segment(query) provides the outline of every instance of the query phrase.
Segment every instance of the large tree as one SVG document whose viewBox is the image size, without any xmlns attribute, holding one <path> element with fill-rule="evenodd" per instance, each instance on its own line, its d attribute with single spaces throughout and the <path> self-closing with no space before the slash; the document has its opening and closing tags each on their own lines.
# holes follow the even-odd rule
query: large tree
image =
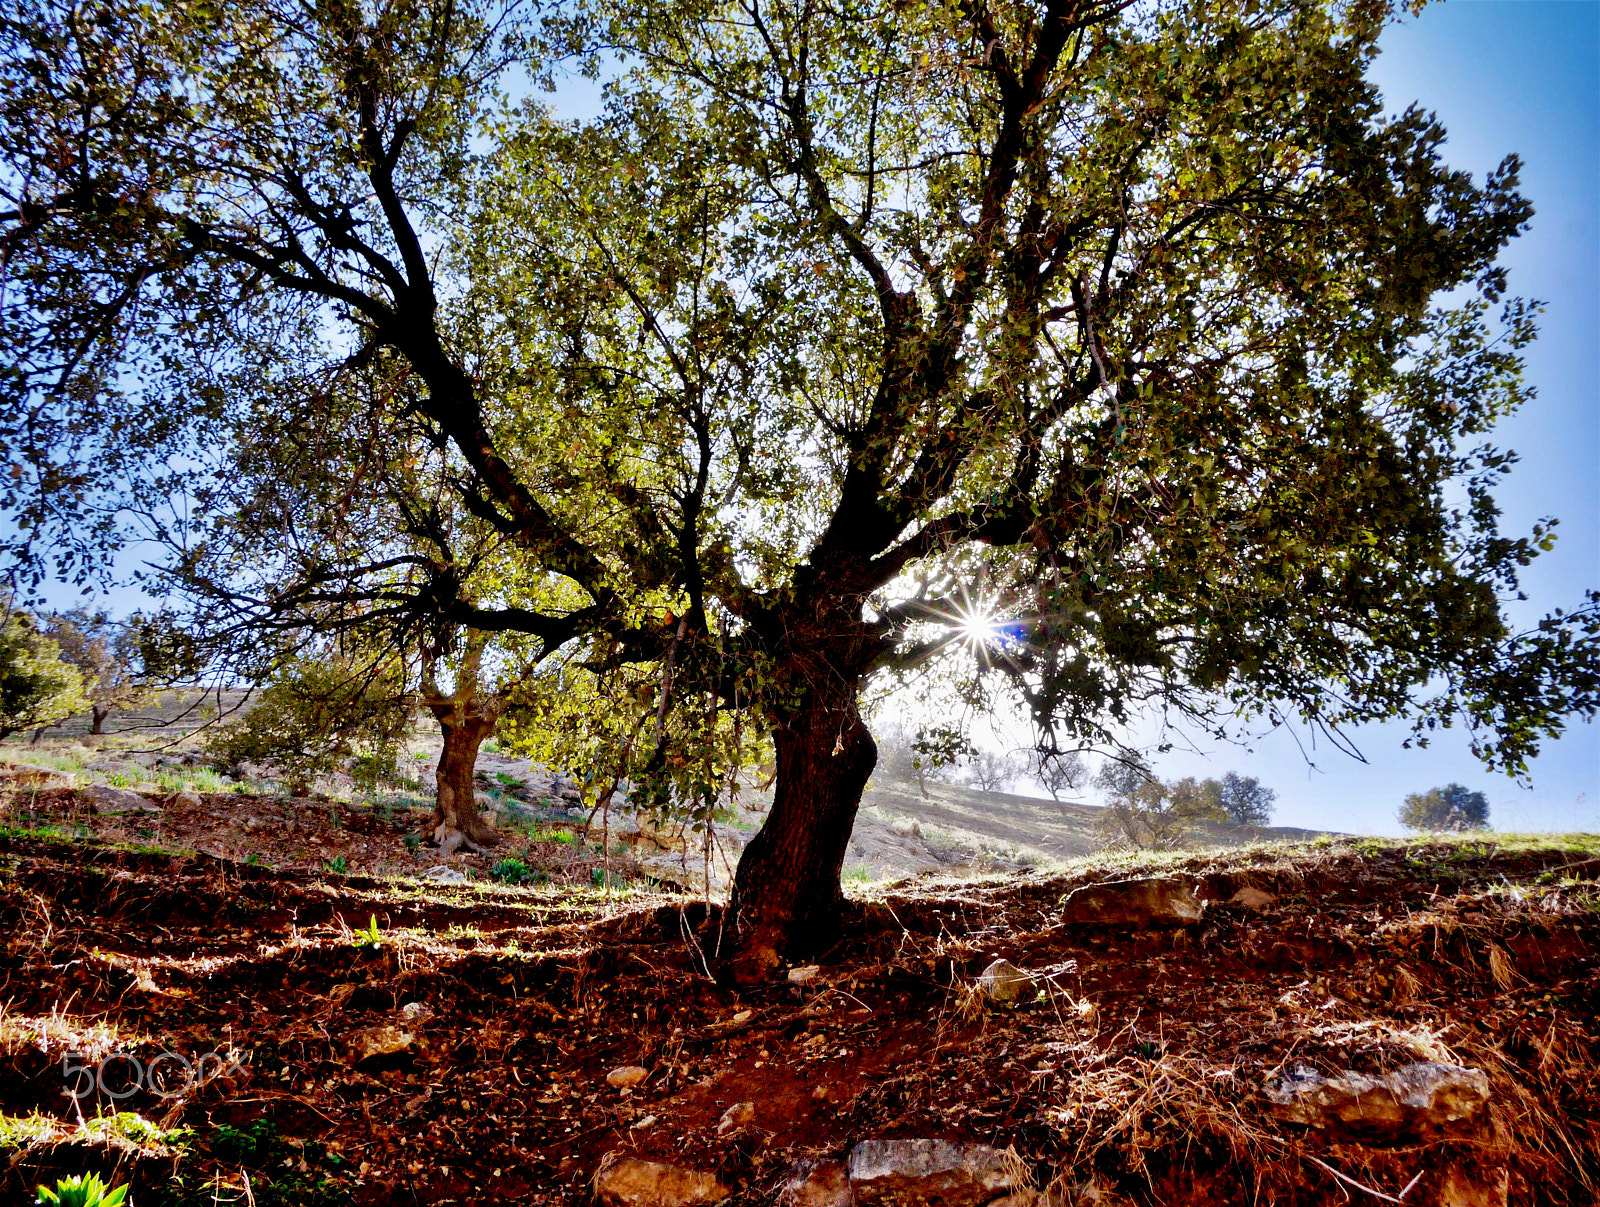
<svg viewBox="0 0 1600 1207">
<path fill-rule="evenodd" d="M 863 687 L 886 670 L 951 665 L 972 701 L 1005 687 L 1021 693 L 1048 753 L 1126 740 L 1126 724 L 1151 707 L 1214 732 L 1294 718 L 1334 733 L 1379 717 L 1468 727 L 1485 762 L 1517 772 L 1567 715 L 1600 705 L 1595 599 L 1517 635 L 1498 602 L 1549 535 L 1502 536 L 1491 492 L 1510 456 L 1472 443 L 1525 398 L 1518 353 L 1534 329 L 1495 258 L 1530 217 L 1512 158 L 1480 184 L 1440 161 L 1444 130 L 1423 110 L 1388 116 L 1365 76 L 1388 6 L 1205 2 L 814 6 L 741 2 L 590 6 L 538 31 L 464 2 L 107 6 L 92 19 L 60 0 L 5 25 L 5 423 L 30 441 L 9 499 L 33 532 L 71 532 L 90 557 L 95 484 L 109 474 L 177 555 L 167 570 L 229 608 L 233 625 L 377 626 L 423 650 L 466 630 L 523 642 L 516 657 L 599 701 L 630 673 L 632 716 L 617 727 L 665 800 L 705 796 L 729 715 L 769 730 L 776 750 L 776 800 L 736 875 L 737 974 L 763 976 L 784 953 L 824 943 L 840 912 L 839 868 L 876 749 L 858 707 Z M 616 69 L 604 117 L 581 128 L 491 104 L 498 71 L 564 38 Z M 228 488 L 241 447 L 281 497 L 273 523 L 297 538 L 263 558 L 249 497 Z M 158 512 L 180 486 L 186 528 Z"/>
</svg>

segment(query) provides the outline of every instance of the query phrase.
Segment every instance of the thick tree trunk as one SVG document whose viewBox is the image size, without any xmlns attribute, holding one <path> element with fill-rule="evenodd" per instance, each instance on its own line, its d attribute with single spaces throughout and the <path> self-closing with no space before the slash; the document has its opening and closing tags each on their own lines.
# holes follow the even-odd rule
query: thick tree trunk
<svg viewBox="0 0 1600 1207">
<path fill-rule="evenodd" d="M 829 946 L 837 934 L 842 898 L 840 874 L 863 789 L 876 762 L 877 748 L 858 711 L 858 683 L 834 681 L 810 688 L 796 713 L 774 733 L 777 761 L 774 805 L 764 826 L 745 849 L 736 873 L 732 911 L 737 929 L 731 972 L 740 983 L 753 983 L 767 978 L 786 955 L 805 955 Z"/>
<path fill-rule="evenodd" d="M 103 735 L 103 724 L 112 709 L 92 706 L 91 711 L 92 718 L 91 735 Z"/>
<path fill-rule="evenodd" d="M 483 820 L 476 807 L 475 766 L 480 745 L 494 730 L 496 717 L 471 708 L 433 708 L 443 736 L 443 747 L 437 767 L 437 789 L 434 819 L 434 839 L 446 854 L 464 845 L 470 848 L 492 845 L 500 840 L 497 832 Z"/>
</svg>

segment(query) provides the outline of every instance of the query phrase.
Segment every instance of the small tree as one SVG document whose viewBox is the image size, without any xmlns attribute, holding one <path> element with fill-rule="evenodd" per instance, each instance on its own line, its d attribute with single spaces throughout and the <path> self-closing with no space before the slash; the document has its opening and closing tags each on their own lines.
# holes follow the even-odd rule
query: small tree
<svg viewBox="0 0 1600 1207">
<path fill-rule="evenodd" d="M 82 677 L 77 668 L 61 659 L 58 645 L 38 631 L 32 618 L 20 612 L 11 612 L 0 629 L 0 740 L 22 729 L 50 726 L 80 710 L 83 706 Z"/>
<path fill-rule="evenodd" d="M 1229 771 L 1218 784 L 1218 802 L 1222 811 L 1237 825 L 1265 825 L 1270 822 L 1277 794 L 1274 790 L 1261 785 L 1257 778 L 1241 776 Z M 1206 784 L 1217 783 L 1207 779 Z"/>
<path fill-rule="evenodd" d="M 1018 775 L 1019 769 L 1009 755 L 979 749 L 967 759 L 964 776 L 972 786 L 986 792 L 1003 791 L 1014 783 Z"/>
<path fill-rule="evenodd" d="M 80 609 L 46 617 L 44 634 L 58 644 L 61 658 L 77 668 L 82 677 L 83 694 L 91 715 L 91 734 L 102 735 L 105 720 L 114 712 L 134 707 L 152 693 L 138 670 L 138 631 L 133 625 L 113 622 L 103 613 L 91 614 Z"/>
<path fill-rule="evenodd" d="M 1088 769 L 1080 754 L 1074 751 L 1035 748 L 1029 752 L 1029 765 L 1028 774 L 1050 793 L 1053 800 L 1060 805 L 1062 790 L 1078 790 L 1086 784 L 1088 779 Z"/>
<path fill-rule="evenodd" d="M 1441 788 L 1437 787 L 1426 793 L 1414 793 L 1407 796 L 1398 816 L 1401 823 L 1409 829 L 1420 831 L 1463 831 L 1487 827 L 1490 807 L 1484 794 L 1455 783 L 1451 783 Z"/>
<path fill-rule="evenodd" d="M 403 678 L 389 667 L 354 666 L 344 659 L 303 657 L 285 664 L 261 694 L 259 702 L 239 721 L 217 732 L 208 745 L 211 754 L 233 766 L 246 762 L 278 765 L 293 795 L 307 795 L 314 778 L 357 756 L 367 755 L 371 765 L 394 767 L 398 745 L 410 728 L 411 711 L 403 691 Z"/>
<path fill-rule="evenodd" d="M 1191 777 L 1172 783 L 1165 783 L 1142 766 L 1131 763 L 1107 761 L 1094 781 L 1106 796 L 1106 806 L 1097 826 L 1106 845 L 1159 850 L 1183 845 L 1197 821 L 1220 820 L 1225 817 L 1220 804 L 1220 785 L 1214 780 L 1198 781 Z"/>
</svg>

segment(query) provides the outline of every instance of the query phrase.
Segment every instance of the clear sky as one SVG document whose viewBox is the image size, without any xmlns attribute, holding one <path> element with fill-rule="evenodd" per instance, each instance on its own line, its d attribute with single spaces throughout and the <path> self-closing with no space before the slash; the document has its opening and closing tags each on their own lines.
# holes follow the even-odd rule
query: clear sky
<svg viewBox="0 0 1600 1207">
<path fill-rule="evenodd" d="M 1600 587 L 1600 62 L 1600 4 L 1592 0 L 1443 0 L 1389 31 L 1371 75 L 1394 112 L 1416 102 L 1438 114 L 1449 134 L 1445 160 L 1480 177 L 1511 151 L 1523 158 L 1522 188 L 1537 208 L 1531 231 L 1505 252 L 1513 292 L 1545 301 L 1540 338 L 1527 354 L 1528 378 L 1539 389 L 1536 401 L 1497 430 L 1495 443 L 1518 450 L 1523 461 L 1498 494 L 1507 531 L 1519 535 L 1543 515 L 1560 517 L 1558 546 L 1528 569 L 1523 586 L 1531 599 L 1512 613 L 1524 625 L 1555 607 L 1577 605 L 1587 587 Z M 1318 751 L 1311 771 L 1291 736 L 1274 733 L 1251 754 L 1224 748 L 1207 757 L 1168 755 L 1157 766 L 1162 775 L 1210 774 L 1234 768 L 1278 789 L 1278 823 L 1368 833 L 1395 832 L 1395 812 L 1403 795 L 1452 781 L 1486 792 L 1497 829 L 1600 829 L 1600 727 L 1580 723 L 1536 760 L 1530 790 L 1482 770 L 1457 734 L 1445 735 L 1426 751 L 1400 749 L 1407 726 L 1370 727 L 1357 735 L 1366 766 L 1332 750 Z"/>
</svg>

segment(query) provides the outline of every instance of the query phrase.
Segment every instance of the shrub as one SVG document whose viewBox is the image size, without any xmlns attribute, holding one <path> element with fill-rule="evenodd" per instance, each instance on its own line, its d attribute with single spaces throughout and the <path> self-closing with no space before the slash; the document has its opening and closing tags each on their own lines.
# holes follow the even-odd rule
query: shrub
<svg viewBox="0 0 1600 1207">
<path fill-rule="evenodd" d="M 0 740 L 20 730 L 45 728 L 67 718 L 84 706 L 82 677 L 78 669 L 60 658 L 58 644 L 37 631 L 30 616 L 12 611 L 0 627 Z M 0 615 L 10 605 L 0 596 Z"/>
<path fill-rule="evenodd" d="M 521 884 L 530 878 L 530 870 L 522 860 L 515 858 L 501 858 L 494 863 L 490 870 L 491 878 L 504 884 L 515 885 Z"/>
</svg>

